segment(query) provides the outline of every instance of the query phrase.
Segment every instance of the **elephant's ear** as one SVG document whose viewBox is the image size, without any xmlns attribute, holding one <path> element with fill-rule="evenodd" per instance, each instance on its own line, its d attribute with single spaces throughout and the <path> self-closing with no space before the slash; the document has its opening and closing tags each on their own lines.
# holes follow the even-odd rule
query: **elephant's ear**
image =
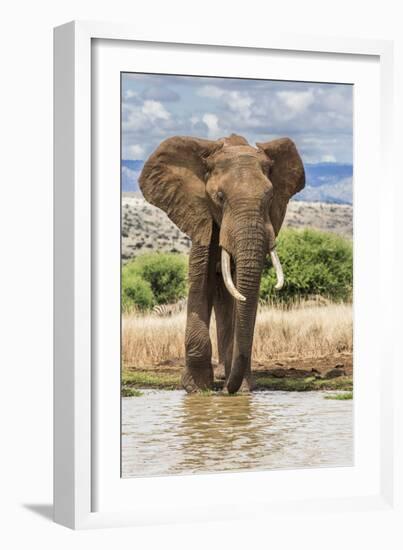
<svg viewBox="0 0 403 550">
<path fill-rule="evenodd" d="M 288 202 L 292 196 L 303 189 L 305 185 L 305 173 L 303 164 L 301 158 L 293 141 L 288 138 L 281 138 L 269 142 L 261 143 L 257 143 L 258 148 L 262 149 L 273 163 L 269 177 L 274 189 L 274 194 L 270 209 L 270 218 L 277 236 L 284 219 Z"/>
<path fill-rule="evenodd" d="M 208 204 L 205 188 L 205 179 L 207 168 L 206 159 L 223 145 L 219 142 L 187 137 L 172 137 L 162 142 L 145 163 L 139 179 L 140 187 L 147 201 L 165 211 L 172 221 L 197 244 L 206 245 L 210 243 L 212 228 L 212 218 Z"/>
</svg>

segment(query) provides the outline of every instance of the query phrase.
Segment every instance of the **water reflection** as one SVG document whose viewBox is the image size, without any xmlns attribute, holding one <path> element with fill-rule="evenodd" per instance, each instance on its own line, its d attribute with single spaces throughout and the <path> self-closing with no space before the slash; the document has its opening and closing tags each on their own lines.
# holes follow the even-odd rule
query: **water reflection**
<svg viewBox="0 0 403 550">
<path fill-rule="evenodd" d="M 253 399 L 249 394 L 238 396 L 215 396 L 207 398 L 203 396 L 186 396 L 182 402 L 182 412 L 178 426 L 178 432 L 181 438 L 181 453 L 183 457 L 177 466 L 184 470 L 209 469 L 216 470 L 225 469 L 225 463 L 236 463 L 236 468 L 249 467 L 255 467 L 258 463 L 266 445 L 264 439 L 270 430 L 269 426 L 272 422 L 271 415 L 264 411 L 263 403 Z"/>
<path fill-rule="evenodd" d="M 146 391 L 142 397 L 123 399 L 122 430 L 122 469 L 123 477 L 131 476 L 255 469 L 307 467 L 322 465 L 347 465 L 352 463 L 352 401 L 326 401 L 320 392 L 295 393 L 285 392 L 261 392 L 250 395 L 228 396 L 187 395 L 183 392 Z"/>
</svg>

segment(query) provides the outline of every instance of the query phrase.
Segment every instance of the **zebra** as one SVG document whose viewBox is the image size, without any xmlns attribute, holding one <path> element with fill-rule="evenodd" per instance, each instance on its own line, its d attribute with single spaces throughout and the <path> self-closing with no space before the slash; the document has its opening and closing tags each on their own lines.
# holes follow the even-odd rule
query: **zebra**
<svg viewBox="0 0 403 550">
<path fill-rule="evenodd" d="M 165 317 L 172 316 L 181 312 L 186 308 L 187 302 L 187 298 L 181 298 L 178 302 L 169 304 L 159 304 L 153 307 L 152 311 L 154 315 L 161 317 Z"/>
<path fill-rule="evenodd" d="M 325 297 L 319 294 L 315 294 L 313 295 L 308 295 L 302 299 L 301 299 L 300 303 L 300 307 L 305 308 L 313 307 L 317 306 L 321 307 L 326 306 L 331 304 L 331 301 Z"/>
</svg>

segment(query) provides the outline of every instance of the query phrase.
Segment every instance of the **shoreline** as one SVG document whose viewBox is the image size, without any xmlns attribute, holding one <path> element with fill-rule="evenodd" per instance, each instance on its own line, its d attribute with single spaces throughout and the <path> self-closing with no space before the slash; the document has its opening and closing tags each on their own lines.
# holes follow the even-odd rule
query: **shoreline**
<svg viewBox="0 0 403 550">
<path fill-rule="evenodd" d="M 255 391 L 318 391 L 322 390 L 345 391 L 351 392 L 353 388 L 353 369 L 352 354 L 346 353 L 341 353 L 323 357 L 297 359 L 293 358 L 281 359 L 265 362 L 253 362 L 252 370 L 255 380 Z M 121 380 L 121 390 L 122 396 L 134 396 L 142 389 L 156 389 L 173 390 L 182 389 L 180 377 L 184 364 L 184 359 L 170 359 L 149 367 L 135 367 L 131 365 L 123 365 Z M 222 390 L 224 383 L 224 376 L 222 366 L 213 361 L 214 375 L 214 391 Z"/>
</svg>

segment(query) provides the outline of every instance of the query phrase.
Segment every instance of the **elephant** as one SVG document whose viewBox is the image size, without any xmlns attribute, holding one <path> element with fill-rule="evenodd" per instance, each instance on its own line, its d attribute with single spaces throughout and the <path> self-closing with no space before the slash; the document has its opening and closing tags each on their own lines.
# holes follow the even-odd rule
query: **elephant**
<svg viewBox="0 0 403 550">
<path fill-rule="evenodd" d="M 251 145 L 241 136 L 232 133 L 229 137 L 213 140 L 191 137 L 171 137 L 163 141 L 145 162 L 139 178 L 139 185 L 146 200 L 164 211 L 180 230 L 189 236 L 192 242 L 189 260 L 189 284 L 185 338 L 185 364 L 181 379 L 184 389 L 189 393 L 213 388 L 214 376 L 209 326 L 213 307 L 216 319 L 219 360 L 224 364 L 225 376 L 224 391 L 232 394 L 238 391 L 249 391 L 253 389 L 251 366 L 252 347 L 261 276 L 267 254 L 269 254 L 277 277 L 277 290 L 283 285 L 283 272 L 276 248 L 276 238 L 282 225 L 290 198 L 305 187 L 305 173 L 302 160 L 293 141 L 286 137 Z"/>
</svg>

